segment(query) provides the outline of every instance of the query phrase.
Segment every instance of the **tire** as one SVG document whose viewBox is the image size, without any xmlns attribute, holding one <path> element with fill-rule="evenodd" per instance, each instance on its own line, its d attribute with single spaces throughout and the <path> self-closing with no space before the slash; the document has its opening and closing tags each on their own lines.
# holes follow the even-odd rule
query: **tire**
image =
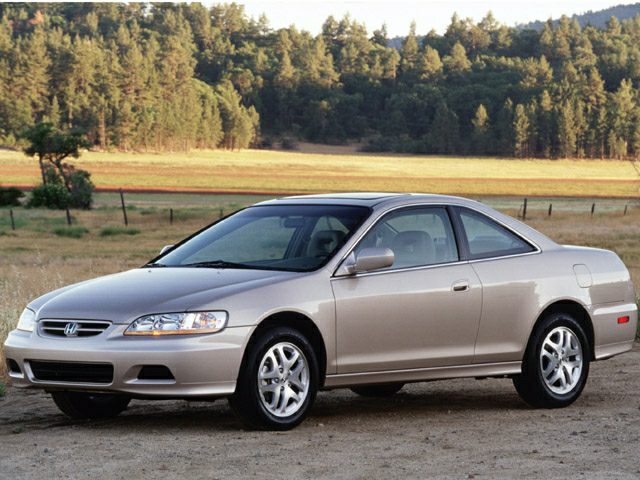
<svg viewBox="0 0 640 480">
<path fill-rule="evenodd" d="M 307 415 L 315 399 L 319 382 L 319 372 L 317 359 L 313 348 L 305 336 L 296 330 L 288 327 L 277 327 L 264 332 L 248 351 L 238 379 L 235 394 L 228 399 L 231 407 L 248 428 L 264 430 L 289 430 L 301 423 Z"/>
<path fill-rule="evenodd" d="M 404 387 L 404 383 L 393 383 L 391 384 L 376 385 L 364 386 L 360 386 L 351 388 L 352 391 L 358 395 L 365 397 L 378 398 L 390 397 L 400 391 Z"/>
<path fill-rule="evenodd" d="M 513 378 L 514 385 L 519 395 L 526 403 L 535 408 L 561 408 L 572 404 L 581 394 L 586 384 L 592 352 L 584 329 L 570 313 L 556 312 L 546 316 L 536 328 L 531 337 L 522 363 L 522 373 Z"/>
<path fill-rule="evenodd" d="M 69 417 L 75 419 L 90 419 L 111 418 L 117 416 L 126 409 L 132 399 L 129 396 L 119 395 L 94 393 L 63 391 L 51 393 L 53 399 L 58 408 Z"/>
</svg>

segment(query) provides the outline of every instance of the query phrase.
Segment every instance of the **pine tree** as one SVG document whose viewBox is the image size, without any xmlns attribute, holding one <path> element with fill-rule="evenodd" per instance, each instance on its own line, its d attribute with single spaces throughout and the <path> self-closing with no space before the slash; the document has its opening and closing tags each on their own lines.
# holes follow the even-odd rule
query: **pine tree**
<svg viewBox="0 0 640 480">
<path fill-rule="evenodd" d="M 551 157 L 552 151 L 553 125 L 553 105 L 551 97 L 548 91 L 544 90 L 540 96 L 537 112 L 537 128 L 538 132 L 537 139 L 537 145 L 536 149 L 543 157 L 547 158 Z"/>
<path fill-rule="evenodd" d="M 58 97 L 54 95 L 52 99 L 50 107 L 47 113 L 46 120 L 47 122 L 52 124 L 54 128 L 59 128 L 60 124 L 60 110 L 59 103 L 57 98 Z"/>
<path fill-rule="evenodd" d="M 507 98 L 499 112 L 496 122 L 496 129 L 498 144 L 498 150 L 501 155 L 514 155 L 514 146 L 515 140 L 513 103 L 511 99 Z"/>
<path fill-rule="evenodd" d="M 377 29 L 373 32 L 373 36 L 371 40 L 373 43 L 382 47 L 388 47 L 388 36 L 387 27 L 386 23 L 381 26 L 381 29 Z"/>
<path fill-rule="evenodd" d="M 414 81 L 417 76 L 418 58 L 418 44 L 416 36 L 416 26 L 415 22 L 412 22 L 409 33 L 404 42 L 401 51 L 401 61 L 400 66 L 403 78 L 408 81 Z"/>
<path fill-rule="evenodd" d="M 585 114 L 585 108 L 583 103 L 580 98 L 576 98 L 573 105 L 574 109 L 574 113 L 573 117 L 574 123 L 574 128 L 576 140 L 576 144 L 575 153 L 578 158 L 582 158 L 585 156 L 587 145 L 587 120 Z"/>
<path fill-rule="evenodd" d="M 428 142 L 435 153 L 448 154 L 453 154 L 458 152 L 460 147 L 459 124 L 457 115 L 452 111 L 448 107 L 445 103 L 440 103 L 436 111 L 432 125 L 428 137 Z"/>
<path fill-rule="evenodd" d="M 452 48 L 450 55 L 444 57 L 444 65 L 448 74 L 456 74 L 461 75 L 471 69 L 471 63 L 468 59 L 464 47 L 460 42 L 457 42 Z"/>
<path fill-rule="evenodd" d="M 633 116 L 636 105 L 632 84 L 630 80 L 622 80 L 617 91 L 610 96 L 610 100 L 608 108 L 609 114 L 609 124 L 610 128 L 615 134 L 617 138 L 630 144 L 633 131 Z M 621 149 L 617 148 L 618 155 Z"/>
<path fill-rule="evenodd" d="M 558 128 L 557 133 L 558 156 L 561 158 L 570 158 L 574 156 L 576 152 L 577 132 L 575 122 L 575 111 L 571 102 L 567 101 L 557 107 Z"/>
<path fill-rule="evenodd" d="M 279 67 L 274 80 L 275 85 L 283 89 L 290 89 L 294 88 L 296 81 L 296 73 L 291 61 L 288 50 L 284 50 L 281 57 Z"/>
<path fill-rule="evenodd" d="M 490 131 L 489 116 L 484 105 L 480 104 L 476 111 L 472 124 L 474 128 L 473 131 L 473 151 L 480 154 L 486 154 L 491 151 L 490 138 Z"/>
<path fill-rule="evenodd" d="M 521 158 L 526 157 L 529 155 L 528 147 L 530 122 L 523 104 L 517 104 L 515 108 L 513 124 L 514 140 L 514 155 Z"/>
<path fill-rule="evenodd" d="M 424 81 L 432 81 L 437 80 L 442 76 L 443 64 L 440 58 L 438 51 L 428 45 L 426 45 L 419 58 L 418 65 L 419 78 Z"/>
</svg>

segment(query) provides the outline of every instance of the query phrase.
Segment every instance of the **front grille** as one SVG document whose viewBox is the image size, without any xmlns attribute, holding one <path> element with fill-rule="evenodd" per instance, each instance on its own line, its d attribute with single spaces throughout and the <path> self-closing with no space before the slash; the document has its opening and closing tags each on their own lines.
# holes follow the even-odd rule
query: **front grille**
<svg viewBox="0 0 640 480">
<path fill-rule="evenodd" d="M 47 381 L 82 383 L 105 384 L 110 384 L 113 380 L 113 365 L 105 363 L 86 363 L 64 362 L 38 361 L 31 360 L 29 363 L 34 376 L 36 380 Z"/>
<path fill-rule="evenodd" d="M 41 333 L 47 335 L 71 338 L 76 337 L 86 337 L 99 335 L 103 332 L 110 326 L 110 322 L 105 321 L 83 320 L 54 320 L 46 319 L 39 323 Z"/>
</svg>

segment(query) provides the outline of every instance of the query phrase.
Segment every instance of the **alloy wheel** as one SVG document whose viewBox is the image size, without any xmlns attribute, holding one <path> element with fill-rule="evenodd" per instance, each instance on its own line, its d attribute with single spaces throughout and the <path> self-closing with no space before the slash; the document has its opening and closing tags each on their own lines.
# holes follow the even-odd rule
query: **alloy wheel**
<svg viewBox="0 0 640 480">
<path fill-rule="evenodd" d="M 579 382 L 583 366 L 583 360 L 582 347 L 578 337 L 573 331 L 566 327 L 556 327 L 547 334 L 540 351 L 540 366 L 543 379 L 548 389 L 555 394 L 562 395 L 571 392 Z"/>
<path fill-rule="evenodd" d="M 309 368 L 307 360 L 303 352 L 294 344 L 287 342 L 280 342 L 268 349 L 260 363 L 257 380 L 260 399 L 263 406 L 268 412 L 277 417 L 288 417 L 298 412 L 303 405 L 309 392 Z"/>
</svg>

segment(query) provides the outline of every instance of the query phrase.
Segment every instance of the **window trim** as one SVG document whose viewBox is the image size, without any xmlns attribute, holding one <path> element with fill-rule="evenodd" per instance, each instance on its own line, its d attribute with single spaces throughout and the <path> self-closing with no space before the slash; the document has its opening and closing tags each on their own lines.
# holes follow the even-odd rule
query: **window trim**
<svg viewBox="0 0 640 480">
<path fill-rule="evenodd" d="M 531 241 L 520 234 L 494 218 L 476 210 L 465 206 L 452 206 L 451 210 L 456 220 L 456 224 L 455 228 L 459 229 L 458 236 L 461 243 L 461 248 L 464 252 L 465 258 L 470 261 L 477 261 L 530 254 L 539 252 L 540 248 Z M 489 252 L 482 254 L 472 254 L 469 245 L 465 227 L 461 217 L 461 212 L 468 209 L 473 214 L 484 218 L 495 224 L 500 228 L 513 235 L 531 248 L 531 250 L 523 252 L 516 252 L 508 253 L 508 251 L 498 252 Z"/>
<path fill-rule="evenodd" d="M 414 210 L 435 209 L 442 210 L 449 221 L 458 259 L 453 261 L 403 267 L 391 268 L 369 272 L 363 272 L 355 275 L 360 276 L 375 274 L 387 273 L 445 266 L 463 263 L 466 261 L 462 256 L 457 232 L 450 212 L 447 204 L 442 204 L 420 203 L 422 204 L 403 205 L 385 211 L 379 216 L 375 220 L 357 240 L 344 257 L 340 260 L 332 277 L 335 277 L 336 272 L 348 256 L 357 249 L 360 244 L 371 230 L 384 221 L 386 217 L 400 212 Z"/>
<path fill-rule="evenodd" d="M 524 235 L 517 232 L 512 228 L 491 215 L 469 206 L 447 203 L 414 203 L 412 204 L 400 205 L 383 210 L 369 226 L 359 235 L 354 234 L 352 238 L 356 238 L 353 244 L 345 253 L 335 265 L 331 279 L 342 279 L 357 278 L 374 275 L 391 274 L 401 272 L 436 268 L 481 262 L 489 260 L 493 260 L 539 254 L 543 251 L 536 243 Z M 443 263 L 413 267 L 406 267 L 388 270 L 380 270 L 368 272 L 363 272 L 352 275 L 336 275 L 345 261 L 354 251 L 362 240 L 373 227 L 386 215 L 398 210 L 429 206 L 444 207 L 449 215 L 453 228 L 459 255 L 459 261 L 455 262 Z M 455 208 L 464 208 L 485 216 L 519 237 L 532 246 L 535 250 L 528 252 L 475 259 L 470 259 L 464 249 L 457 224 L 460 220 L 455 213 Z M 461 256 L 465 254 L 464 258 Z"/>
</svg>

